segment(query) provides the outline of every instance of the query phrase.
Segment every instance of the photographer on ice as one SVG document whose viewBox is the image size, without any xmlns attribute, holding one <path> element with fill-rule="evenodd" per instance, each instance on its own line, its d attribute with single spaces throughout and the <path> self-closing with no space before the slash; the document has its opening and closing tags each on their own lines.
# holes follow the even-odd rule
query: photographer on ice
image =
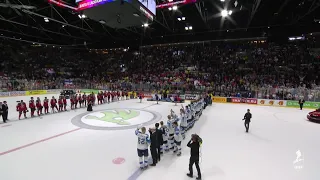
<svg viewBox="0 0 320 180">
<path fill-rule="evenodd" d="M 191 136 L 191 140 L 190 140 L 187 145 L 190 149 L 191 147 L 191 154 L 189 162 L 189 173 L 186 175 L 192 178 L 193 176 L 193 163 L 194 165 L 195 163 L 198 174 L 197 180 L 201 180 L 201 173 L 199 165 L 199 157 L 200 147 L 202 143 L 202 140 L 198 135 L 194 134 Z"/>
</svg>

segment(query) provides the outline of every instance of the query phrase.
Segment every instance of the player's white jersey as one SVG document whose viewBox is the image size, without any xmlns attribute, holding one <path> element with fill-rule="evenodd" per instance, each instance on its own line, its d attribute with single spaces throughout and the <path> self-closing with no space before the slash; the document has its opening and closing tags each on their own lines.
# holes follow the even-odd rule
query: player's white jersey
<svg viewBox="0 0 320 180">
<path fill-rule="evenodd" d="M 164 133 L 162 134 L 163 140 L 164 141 L 168 141 L 169 132 L 169 128 L 165 125 L 164 125 L 160 127 L 160 130 Z"/>
<path fill-rule="evenodd" d="M 136 130 L 135 133 L 138 137 L 137 149 L 141 150 L 145 150 L 148 149 L 148 146 L 150 142 L 149 135 L 147 134 L 143 134 L 138 130 Z"/>
<path fill-rule="evenodd" d="M 174 140 L 180 142 L 182 139 L 181 131 L 180 127 L 175 127 L 174 130 Z"/>
<path fill-rule="evenodd" d="M 175 112 L 173 111 L 171 111 L 171 113 L 172 119 L 176 120 L 178 118 Z"/>
<path fill-rule="evenodd" d="M 180 125 L 184 127 L 188 126 L 187 125 L 187 119 L 186 114 L 182 113 L 184 114 L 181 114 L 180 119 Z"/>
<path fill-rule="evenodd" d="M 167 122 L 167 126 L 169 130 L 168 131 L 169 134 L 174 134 L 174 129 L 173 122 L 175 122 L 175 120 L 173 119 L 169 119 Z"/>
</svg>

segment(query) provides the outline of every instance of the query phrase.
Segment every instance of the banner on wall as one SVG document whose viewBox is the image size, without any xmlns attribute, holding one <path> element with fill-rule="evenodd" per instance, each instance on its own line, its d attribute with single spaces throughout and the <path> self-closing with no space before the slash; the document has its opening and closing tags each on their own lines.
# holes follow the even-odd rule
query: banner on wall
<svg viewBox="0 0 320 180">
<path fill-rule="evenodd" d="M 227 98 L 223 97 L 219 97 L 213 96 L 212 99 L 213 102 L 226 103 L 227 102 Z"/>
<path fill-rule="evenodd" d="M 272 106 L 276 106 L 285 107 L 287 104 L 286 100 L 281 100 L 265 99 L 258 99 L 258 105 Z"/>
<path fill-rule="evenodd" d="M 195 100 L 199 99 L 199 96 L 195 94 L 185 94 L 185 100 Z"/>
<path fill-rule="evenodd" d="M 6 97 L 10 96 L 10 93 L 8 92 L 0 92 L 0 97 Z"/>
<path fill-rule="evenodd" d="M 253 98 L 230 98 L 230 102 L 233 103 L 240 103 L 253 104 L 257 104 L 257 102 L 258 104 L 257 99 Z"/>
<path fill-rule="evenodd" d="M 36 95 L 47 94 L 47 90 L 33 90 L 31 91 L 27 91 L 26 90 L 25 95 Z"/>
<path fill-rule="evenodd" d="M 320 108 L 320 102 L 310 102 L 308 101 L 304 103 L 303 107 L 306 108 L 316 109 Z M 294 107 L 298 108 L 300 107 L 298 101 L 287 101 L 286 106 L 289 107 Z"/>
</svg>

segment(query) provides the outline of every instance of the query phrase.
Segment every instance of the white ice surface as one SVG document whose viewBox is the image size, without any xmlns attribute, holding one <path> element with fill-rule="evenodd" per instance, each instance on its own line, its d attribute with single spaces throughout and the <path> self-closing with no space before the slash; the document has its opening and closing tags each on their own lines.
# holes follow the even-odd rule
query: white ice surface
<svg viewBox="0 0 320 180">
<path fill-rule="evenodd" d="M 203 115 L 192 130 L 187 135 L 188 139 L 193 132 L 199 134 L 203 139 L 201 165 L 203 180 L 316 180 L 320 180 L 320 155 L 320 124 L 312 123 L 306 120 L 307 109 L 302 111 L 295 109 L 226 104 L 214 104 L 204 111 Z M 0 180 L 104 180 L 108 179 L 127 180 L 139 167 L 136 151 L 136 145 L 137 139 L 134 134 L 134 129 L 129 130 L 105 131 L 81 129 L 71 133 L 40 143 L 0 156 Z M 12 125 L 3 128 L 4 124 L 0 124 L 0 153 L 78 128 L 70 122 L 71 118 L 86 111 L 79 108 L 77 111 L 73 111 L 36 118 L 19 121 L 14 121 L 16 112 L 11 110 L 9 118 L 13 120 L 7 124 Z M 185 175 L 188 171 L 189 150 L 186 146 L 187 140 L 182 143 L 182 157 L 177 157 L 170 153 L 165 154 L 155 168 L 151 167 L 140 175 L 137 179 L 142 180 L 179 180 L 190 179 Z M 117 103 L 95 106 L 93 110 L 101 110 L 111 108 L 142 108 L 160 113 L 164 121 L 171 108 L 178 112 L 179 106 L 169 103 L 149 106 L 155 102 L 148 102 L 138 103 L 136 99 Z M 242 118 L 247 108 L 251 109 L 253 116 L 249 134 L 245 133 Z M 295 169 L 293 162 L 296 158 L 296 150 L 302 151 L 304 159 L 303 168 L 299 170 Z M 11 109 L 15 109 L 15 101 L 23 98 L 26 102 L 30 97 L 18 97 L 9 100 L 9 104 L 14 103 Z M 119 157 L 124 158 L 125 162 L 119 165 L 113 164 L 112 160 Z M 194 174 L 197 174 L 194 167 Z"/>
</svg>

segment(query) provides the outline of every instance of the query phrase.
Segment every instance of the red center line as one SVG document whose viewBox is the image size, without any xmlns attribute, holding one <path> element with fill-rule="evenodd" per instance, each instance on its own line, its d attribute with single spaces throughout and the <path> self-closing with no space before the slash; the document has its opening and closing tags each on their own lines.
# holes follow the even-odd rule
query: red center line
<svg viewBox="0 0 320 180">
<path fill-rule="evenodd" d="M 3 128 L 4 127 L 8 127 L 13 125 L 9 124 L 8 125 L 0 126 Z"/>
<path fill-rule="evenodd" d="M 31 146 L 34 145 L 50 140 L 64 135 L 80 130 L 82 128 L 77 128 L 66 132 L 55 135 L 44 139 L 42 139 L 38 141 L 24 145 L 10 150 L 3 152 L 0 153 L 0 156 L 4 155 L 20 150 Z"/>
</svg>

